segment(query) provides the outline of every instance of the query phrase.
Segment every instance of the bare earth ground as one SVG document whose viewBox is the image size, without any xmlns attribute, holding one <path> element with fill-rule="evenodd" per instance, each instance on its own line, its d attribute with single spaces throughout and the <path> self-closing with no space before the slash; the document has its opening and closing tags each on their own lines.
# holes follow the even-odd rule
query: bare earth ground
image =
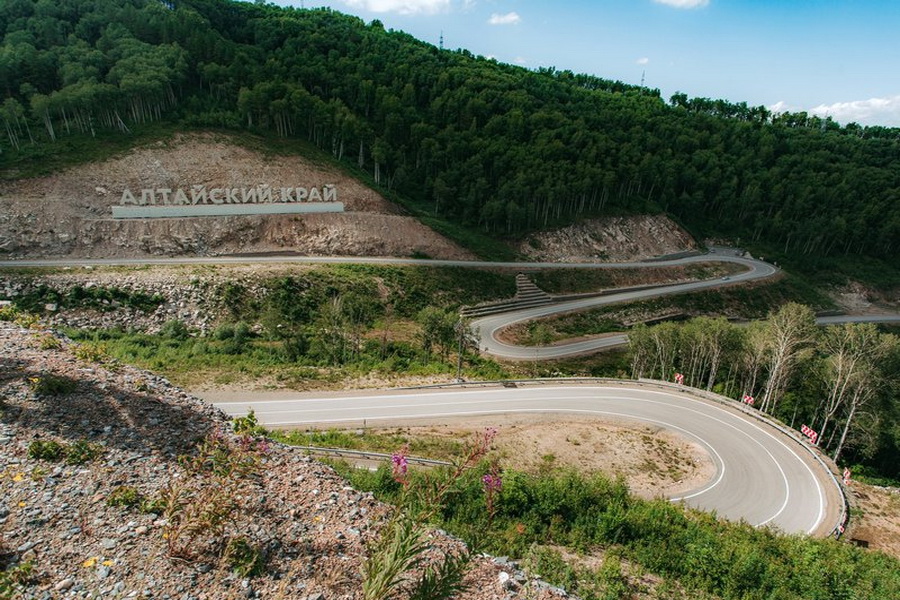
<svg viewBox="0 0 900 600">
<path fill-rule="evenodd" d="M 495 415 L 454 420 L 438 425 L 404 427 L 402 432 L 411 437 L 465 439 L 488 426 L 499 428 L 494 445 L 504 466 L 535 473 L 558 467 L 572 468 L 582 473 L 601 472 L 613 478 L 621 477 L 631 491 L 645 498 L 675 495 L 701 487 L 715 475 L 715 468 L 707 452 L 698 445 L 664 429 L 634 422 L 602 420 L 590 417 L 539 415 L 522 414 L 513 416 Z"/>
<path fill-rule="evenodd" d="M 832 290 L 829 295 L 841 308 L 850 314 L 868 315 L 889 314 L 897 312 L 900 307 L 900 294 L 891 295 L 886 293 L 876 292 L 857 282 L 851 281 L 842 287 Z"/>
<path fill-rule="evenodd" d="M 850 488 L 855 499 L 855 505 L 861 514 L 851 518 L 850 528 L 847 533 L 850 537 L 866 541 L 871 549 L 879 550 L 900 559 L 900 489 L 879 487 L 851 481 Z"/>
</svg>

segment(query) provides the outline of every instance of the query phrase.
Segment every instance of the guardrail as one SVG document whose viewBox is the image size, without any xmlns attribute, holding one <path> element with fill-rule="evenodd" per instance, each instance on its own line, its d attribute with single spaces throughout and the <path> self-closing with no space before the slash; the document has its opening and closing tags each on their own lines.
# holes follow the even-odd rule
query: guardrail
<svg viewBox="0 0 900 600">
<path fill-rule="evenodd" d="M 393 454 L 337 448 L 310 446 L 299 446 L 291 445 L 290 447 L 304 450 L 312 454 L 342 457 L 350 457 L 367 460 L 387 461 L 391 461 Z M 419 464 L 425 466 L 452 466 L 451 462 L 410 456 L 405 456 L 407 463 Z"/>
</svg>

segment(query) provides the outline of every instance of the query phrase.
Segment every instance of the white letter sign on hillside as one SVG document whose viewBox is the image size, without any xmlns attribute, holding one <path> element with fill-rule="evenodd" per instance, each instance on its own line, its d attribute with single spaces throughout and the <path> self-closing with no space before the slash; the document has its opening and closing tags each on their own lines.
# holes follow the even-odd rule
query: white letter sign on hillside
<svg viewBox="0 0 900 600">
<path fill-rule="evenodd" d="M 191 186 L 188 190 L 167 188 L 145 188 L 137 195 L 127 188 L 123 191 L 119 206 L 112 206 L 113 218 L 164 218 L 210 216 L 255 215 L 339 212 L 344 212 L 344 204 L 337 201 L 337 190 L 334 185 L 328 184 L 322 187 L 285 187 L 275 188 L 265 185 L 248 188 L 208 188 L 202 185 Z"/>
</svg>

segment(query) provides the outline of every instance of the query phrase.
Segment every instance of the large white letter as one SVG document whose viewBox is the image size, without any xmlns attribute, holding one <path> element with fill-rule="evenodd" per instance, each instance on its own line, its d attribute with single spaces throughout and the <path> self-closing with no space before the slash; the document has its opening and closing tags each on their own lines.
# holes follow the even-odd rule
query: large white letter
<svg viewBox="0 0 900 600">
<path fill-rule="evenodd" d="M 333 184 L 328 184 L 324 186 L 324 202 L 337 202 L 337 190 Z"/>
<path fill-rule="evenodd" d="M 150 204 L 155 205 L 156 201 L 155 194 L 153 189 L 142 189 L 141 196 L 140 204 L 145 205 Z"/>
<path fill-rule="evenodd" d="M 190 204 L 186 194 L 181 188 L 180 188 L 175 191 L 173 204 L 178 205 L 186 205 Z"/>
<path fill-rule="evenodd" d="M 244 188 L 242 191 L 242 203 L 258 203 L 257 188 Z"/>
<path fill-rule="evenodd" d="M 129 204 L 132 205 L 136 205 L 137 201 L 129 189 L 126 188 L 123 192 L 120 202 L 120 204 L 125 205 Z"/>
<path fill-rule="evenodd" d="M 208 195 L 205 186 L 192 186 L 191 193 L 191 200 L 194 205 L 199 204 L 208 204 Z"/>
</svg>

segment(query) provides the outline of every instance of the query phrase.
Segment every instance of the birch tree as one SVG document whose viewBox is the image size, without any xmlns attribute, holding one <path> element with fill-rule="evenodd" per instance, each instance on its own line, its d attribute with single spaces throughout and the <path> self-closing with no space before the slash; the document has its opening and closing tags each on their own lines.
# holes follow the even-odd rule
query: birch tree
<svg viewBox="0 0 900 600">
<path fill-rule="evenodd" d="M 890 382 L 881 368 L 883 359 L 889 355 L 897 352 L 900 347 L 900 338 L 891 334 L 880 334 L 876 331 L 877 336 L 861 362 L 862 366 L 858 368 L 848 387 L 852 389 L 848 402 L 847 415 L 839 441 L 833 453 L 833 461 L 838 461 L 845 446 L 849 433 L 862 409 L 875 397 L 879 388 Z M 892 385 L 897 386 L 896 380 L 889 380 Z"/>
<path fill-rule="evenodd" d="M 767 328 L 771 351 L 768 363 L 768 378 L 763 394 L 761 410 L 773 415 L 801 351 L 813 341 L 815 333 L 815 317 L 811 308 L 795 303 L 788 303 L 777 312 L 770 315 Z"/>
<path fill-rule="evenodd" d="M 828 394 L 823 402 L 821 411 L 822 423 L 819 429 L 819 439 L 823 440 L 833 418 L 842 409 L 850 394 L 861 385 L 860 378 L 860 371 L 865 370 L 869 362 L 866 358 L 876 351 L 880 341 L 880 335 L 875 325 L 868 323 L 845 323 L 844 325 L 826 327 L 822 340 L 822 348 L 828 354 L 825 363 L 826 380 L 828 387 Z"/>
</svg>

